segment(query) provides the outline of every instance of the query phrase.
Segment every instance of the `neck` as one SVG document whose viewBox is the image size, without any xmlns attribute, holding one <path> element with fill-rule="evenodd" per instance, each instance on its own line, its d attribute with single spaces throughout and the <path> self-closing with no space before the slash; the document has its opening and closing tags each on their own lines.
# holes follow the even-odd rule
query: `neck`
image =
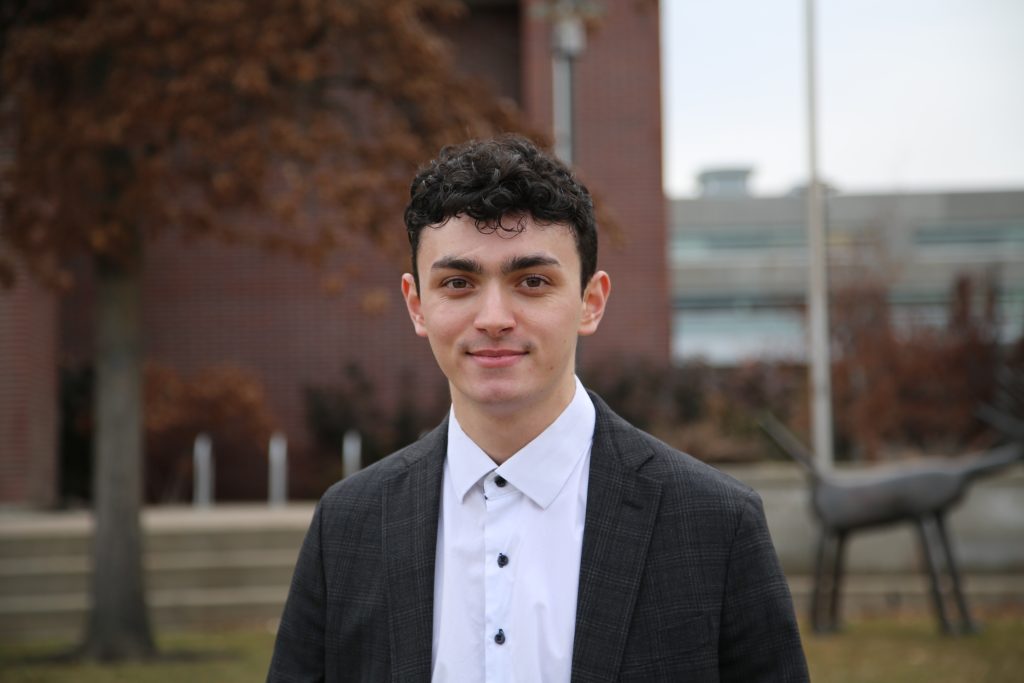
<svg viewBox="0 0 1024 683">
<path fill-rule="evenodd" d="M 453 391 L 453 404 L 460 426 L 467 436 L 483 450 L 499 466 L 538 436 L 557 419 L 573 399 L 576 388 L 575 377 L 571 376 L 569 385 L 552 393 L 550 398 L 532 405 L 514 406 L 481 406 L 462 399 Z"/>
</svg>

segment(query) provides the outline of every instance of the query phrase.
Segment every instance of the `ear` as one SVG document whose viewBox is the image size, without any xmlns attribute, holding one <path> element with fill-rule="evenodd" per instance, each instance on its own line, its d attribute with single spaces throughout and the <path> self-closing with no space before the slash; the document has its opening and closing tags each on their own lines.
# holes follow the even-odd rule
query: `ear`
<svg viewBox="0 0 1024 683">
<path fill-rule="evenodd" d="M 603 316 L 611 288 L 610 276 L 605 271 L 598 271 L 593 275 L 584 292 L 582 304 L 583 312 L 578 333 L 582 336 L 592 335 L 596 331 Z"/>
<path fill-rule="evenodd" d="M 427 333 L 421 308 L 421 301 L 413 276 L 409 273 L 405 273 L 402 277 L 401 287 L 403 297 L 405 301 L 409 315 L 413 323 L 416 334 L 422 337 L 426 337 Z"/>
</svg>

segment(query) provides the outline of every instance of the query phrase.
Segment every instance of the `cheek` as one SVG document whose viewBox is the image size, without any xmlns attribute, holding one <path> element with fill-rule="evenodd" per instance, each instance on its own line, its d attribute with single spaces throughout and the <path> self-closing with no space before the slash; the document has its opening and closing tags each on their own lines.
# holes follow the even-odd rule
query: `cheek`
<svg viewBox="0 0 1024 683">
<path fill-rule="evenodd" d="M 458 311 L 445 308 L 432 310 L 426 313 L 424 326 L 426 335 L 432 344 L 439 343 L 447 343 L 456 339 L 465 327 Z"/>
<path fill-rule="evenodd" d="M 576 309 L 562 311 L 557 315 L 548 316 L 546 320 L 538 322 L 537 325 L 545 324 L 548 331 L 548 343 L 555 356 L 550 360 L 554 364 L 559 364 L 564 357 L 573 354 L 577 340 L 580 318 Z"/>
</svg>

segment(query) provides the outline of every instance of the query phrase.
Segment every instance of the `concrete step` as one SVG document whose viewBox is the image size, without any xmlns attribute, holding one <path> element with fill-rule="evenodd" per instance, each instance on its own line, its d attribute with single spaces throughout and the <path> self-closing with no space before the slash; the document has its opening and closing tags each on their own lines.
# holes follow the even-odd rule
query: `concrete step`
<svg viewBox="0 0 1024 683">
<path fill-rule="evenodd" d="M 297 556 L 297 548 L 285 550 L 241 550 L 164 552 L 159 554 L 149 554 L 143 559 L 146 585 L 151 590 L 186 588 L 212 588 L 276 585 L 289 582 Z M 55 555 L 0 559 L 0 598 L 39 595 L 83 593 L 88 591 L 92 559 L 83 555 Z"/>
<path fill-rule="evenodd" d="M 280 616 L 287 594 L 287 582 L 280 585 L 206 589 L 189 588 L 158 590 L 151 590 L 148 595 L 151 622 L 157 630 L 265 625 L 274 628 Z M 0 641 L 20 641 L 44 639 L 73 639 L 81 635 L 88 615 L 89 599 L 86 593 L 74 593 L 0 598 Z"/>
<path fill-rule="evenodd" d="M 277 508 L 261 506 L 217 506 L 203 510 L 187 507 L 146 509 L 142 515 L 145 578 L 151 618 L 156 628 L 185 628 L 274 623 L 280 616 L 299 549 L 314 508 L 309 503 Z M 93 523 L 88 511 L 52 513 L 20 512 L 0 514 L 0 639 L 77 638 L 88 615 Z"/>
<path fill-rule="evenodd" d="M 195 551 L 245 550 L 251 548 L 297 550 L 312 516 L 313 506 L 307 503 L 278 508 L 238 505 L 205 508 L 177 507 L 147 508 L 141 516 L 145 553 L 156 554 Z M 89 511 L 69 512 L 9 512 L 0 514 L 0 559 L 63 556 L 88 556 L 92 551 L 93 520 Z"/>
</svg>

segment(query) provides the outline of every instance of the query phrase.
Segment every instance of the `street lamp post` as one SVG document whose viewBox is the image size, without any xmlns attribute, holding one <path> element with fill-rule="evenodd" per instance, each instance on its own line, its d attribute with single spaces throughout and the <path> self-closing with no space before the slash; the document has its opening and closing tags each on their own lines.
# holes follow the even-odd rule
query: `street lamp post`
<svg viewBox="0 0 1024 683">
<path fill-rule="evenodd" d="M 826 241 L 824 219 L 824 201 L 817 165 L 816 77 L 814 0 L 805 0 L 807 109 L 808 157 L 809 175 L 806 193 L 806 212 L 809 273 L 807 299 L 808 309 L 811 401 L 812 419 L 812 439 L 815 457 L 820 471 L 829 471 L 834 461 L 828 326 Z"/>
</svg>

